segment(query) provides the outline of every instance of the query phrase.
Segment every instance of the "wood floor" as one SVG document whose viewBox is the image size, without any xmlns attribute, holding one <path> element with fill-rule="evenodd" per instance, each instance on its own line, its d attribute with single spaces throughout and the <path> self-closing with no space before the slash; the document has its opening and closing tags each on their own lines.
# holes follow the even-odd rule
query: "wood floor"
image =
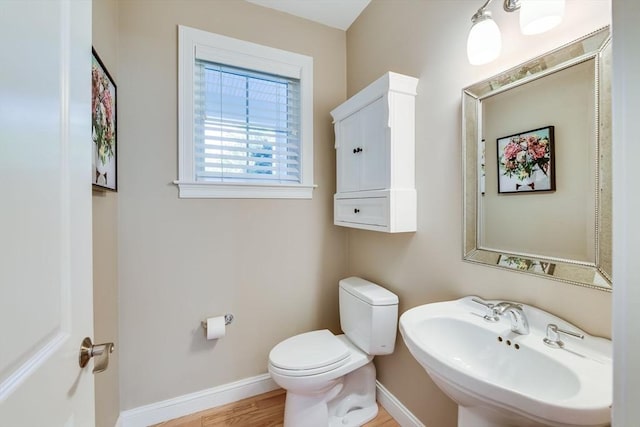
<svg viewBox="0 0 640 427">
<path fill-rule="evenodd" d="M 208 410 L 158 424 L 157 427 L 203 427 L 220 426 L 249 427 L 279 427 L 283 425 L 285 390 L 279 389 L 274 391 Z M 363 426 L 370 427 L 399 427 L 398 423 L 380 406 L 377 417 Z"/>
</svg>

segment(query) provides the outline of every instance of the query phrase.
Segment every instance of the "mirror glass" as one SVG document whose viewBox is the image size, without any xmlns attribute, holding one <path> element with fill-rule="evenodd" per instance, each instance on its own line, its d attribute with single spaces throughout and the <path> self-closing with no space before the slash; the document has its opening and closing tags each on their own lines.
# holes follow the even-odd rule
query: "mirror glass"
<svg viewBox="0 0 640 427">
<path fill-rule="evenodd" d="M 464 260 L 610 291 L 612 278 L 611 243 L 611 48 L 609 28 L 604 28 L 576 41 L 463 90 Z"/>
</svg>

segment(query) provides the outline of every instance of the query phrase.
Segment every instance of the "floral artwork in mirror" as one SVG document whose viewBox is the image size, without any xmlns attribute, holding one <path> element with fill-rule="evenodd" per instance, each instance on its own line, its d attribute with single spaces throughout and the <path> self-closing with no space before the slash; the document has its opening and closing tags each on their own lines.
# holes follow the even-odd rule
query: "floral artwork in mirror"
<svg viewBox="0 0 640 427">
<path fill-rule="evenodd" d="M 92 101 L 91 105 L 93 154 L 92 159 L 92 183 L 94 189 L 117 191 L 116 148 L 117 137 L 116 128 L 116 86 L 114 81 L 94 49 L 92 49 L 92 72 L 91 76 L 92 90 Z"/>
<path fill-rule="evenodd" d="M 552 275 L 554 271 L 555 267 L 554 263 L 530 259 L 516 256 L 500 255 L 497 264 L 508 268 L 535 273 Z"/>
<path fill-rule="evenodd" d="M 553 157 L 554 125 L 500 138 L 497 139 L 498 171 L 498 193 L 527 193 L 545 191 L 555 191 L 555 163 Z"/>
</svg>

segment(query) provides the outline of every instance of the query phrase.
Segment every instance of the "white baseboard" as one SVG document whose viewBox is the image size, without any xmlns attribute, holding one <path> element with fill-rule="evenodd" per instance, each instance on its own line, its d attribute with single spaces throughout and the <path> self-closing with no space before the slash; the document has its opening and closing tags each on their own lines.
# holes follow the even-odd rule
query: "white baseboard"
<svg viewBox="0 0 640 427">
<path fill-rule="evenodd" d="M 226 404 L 271 391 L 279 388 L 267 373 L 231 383 L 147 405 L 121 412 L 116 427 L 144 427 Z"/>
<path fill-rule="evenodd" d="M 237 401 L 274 390 L 278 387 L 268 374 L 264 374 L 227 384 L 147 405 L 121 412 L 114 427 L 144 427 Z M 426 427 L 403 404 L 380 383 L 376 380 L 377 399 L 381 406 L 403 427 Z"/>
<path fill-rule="evenodd" d="M 378 381 L 376 381 L 376 387 L 377 391 L 376 396 L 377 400 L 384 409 L 403 427 L 425 427 L 425 425 L 416 417 L 392 394 Z"/>
</svg>

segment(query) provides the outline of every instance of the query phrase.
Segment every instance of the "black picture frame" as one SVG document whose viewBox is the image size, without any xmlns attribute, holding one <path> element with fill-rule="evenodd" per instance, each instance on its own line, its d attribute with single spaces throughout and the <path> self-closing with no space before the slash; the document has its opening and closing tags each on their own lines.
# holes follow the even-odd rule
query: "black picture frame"
<svg viewBox="0 0 640 427">
<path fill-rule="evenodd" d="M 526 194 L 542 192 L 552 192 L 556 190 L 555 173 L 554 138 L 555 130 L 553 125 L 502 137 L 497 139 L 498 183 L 498 193 L 502 194 L 507 193 Z"/>
<path fill-rule="evenodd" d="M 92 93 L 91 103 L 92 129 L 92 186 L 94 190 L 117 192 L 117 87 L 113 79 L 94 48 L 92 48 L 92 73 L 91 77 Z"/>
</svg>

